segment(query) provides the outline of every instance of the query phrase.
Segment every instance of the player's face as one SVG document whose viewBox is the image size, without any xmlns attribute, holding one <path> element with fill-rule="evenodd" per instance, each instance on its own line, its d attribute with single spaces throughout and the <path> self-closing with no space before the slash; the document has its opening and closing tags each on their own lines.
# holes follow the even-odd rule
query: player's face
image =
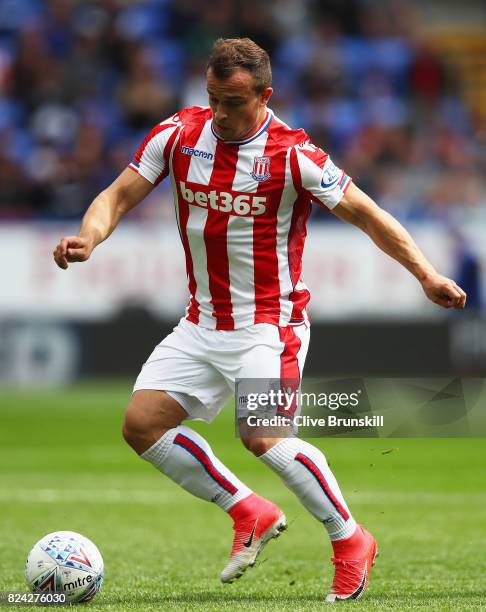
<svg viewBox="0 0 486 612">
<path fill-rule="evenodd" d="M 261 92 L 256 92 L 254 77 L 247 71 L 243 69 L 237 69 L 228 79 L 222 80 L 217 79 L 210 68 L 207 73 L 207 88 L 209 96 L 209 102 L 212 112 L 214 129 L 221 138 L 228 141 L 241 140 L 252 133 L 265 118 L 266 104 L 273 91 L 270 87 L 266 88 Z"/>
</svg>

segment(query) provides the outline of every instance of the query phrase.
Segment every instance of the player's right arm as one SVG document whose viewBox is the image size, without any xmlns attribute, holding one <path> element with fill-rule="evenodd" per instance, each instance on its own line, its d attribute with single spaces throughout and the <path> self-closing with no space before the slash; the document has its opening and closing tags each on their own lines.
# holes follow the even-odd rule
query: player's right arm
<svg viewBox="0 0 486 612">
<path fill-rule="evenodd" d="M 93 201 L 84 215 L 78 235 L 63 237 L 53 252 L 55 262 L 62 269 L 67 269 L 69 263 L 87 261 L 95 247 L 109 237 L 124 215 L 140 203 L 154 188 L 154 184 L 130 168 L 126 168 L 110 186 L 99 194 Z"/>
<path fill-rule="evenodd" d="M 103 191 L 95 198 L 83 218 L 79 234 L 62 238 L 53 253 L 55 261 L 60 268 L 66 269 L 71 262 L 86 261 L 90 256 L 94 248 L 109 236 L 126 213 L 140 203 L 168 174 L 168 165 L 169 151 L 181 125 L 180 118 L 178 114 L 156 125 L 147 135 L 137 151 L 131 163 L 108 188 Z"/>
</svg>

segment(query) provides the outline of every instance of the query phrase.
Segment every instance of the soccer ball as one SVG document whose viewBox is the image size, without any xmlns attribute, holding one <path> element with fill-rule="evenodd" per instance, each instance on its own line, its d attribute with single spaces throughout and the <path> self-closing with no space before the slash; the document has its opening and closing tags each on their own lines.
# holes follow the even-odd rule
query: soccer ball
<svg viewBox="0 0 486 612">
<path fill-rule="evenodd" d="M 25 576 L 28 584 L 34 593 L 63 593 L 66 597 L 66 601 L 70 603 L 90 601 L 99 590 L 102 584 L 104 575 L 104 566 L 102 557 L 97 547 L 87 538 L 77 533 L 70 531 L 59 531 L 48 534 L 36 543 L 28 555 L 25 568 Z"/>
</svg>

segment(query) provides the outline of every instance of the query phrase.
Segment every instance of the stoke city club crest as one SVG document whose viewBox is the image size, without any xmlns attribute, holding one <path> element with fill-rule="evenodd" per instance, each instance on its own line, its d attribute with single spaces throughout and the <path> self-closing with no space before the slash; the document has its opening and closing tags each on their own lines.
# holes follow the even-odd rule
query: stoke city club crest
<svg viewBox="0 0 486 612">
<path fill-rule="evenodd" d="M 254 157 L 253 169 L 251 175 L 253 179 L 259 182 L 267 180 L 270 176 L 270 157 L 266 156 L 261 157 Z"/>
</svg>

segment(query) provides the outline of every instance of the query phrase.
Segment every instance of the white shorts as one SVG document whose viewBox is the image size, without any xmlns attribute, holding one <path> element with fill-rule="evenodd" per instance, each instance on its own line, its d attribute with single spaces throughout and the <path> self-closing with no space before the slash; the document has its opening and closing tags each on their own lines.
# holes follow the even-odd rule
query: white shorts
<svg viewBox="0 0 486 612">
<path fill-rule="evenodd" d="M 280 327 L 265 323 L 229 331 L 208 329 L 194 324 L 183 318 L 170 334 L 156 347 L 144 365 L 135 383 L 134 390 L 153 389 L 164 391 L 173 396 L 189 414 L 189 418 L 211 422 L 235 393 L 235 379 L 254 379 L 301 378 L 309 342 L 310 330 L 307 322 L 297 326 Z"/>
</svg>

